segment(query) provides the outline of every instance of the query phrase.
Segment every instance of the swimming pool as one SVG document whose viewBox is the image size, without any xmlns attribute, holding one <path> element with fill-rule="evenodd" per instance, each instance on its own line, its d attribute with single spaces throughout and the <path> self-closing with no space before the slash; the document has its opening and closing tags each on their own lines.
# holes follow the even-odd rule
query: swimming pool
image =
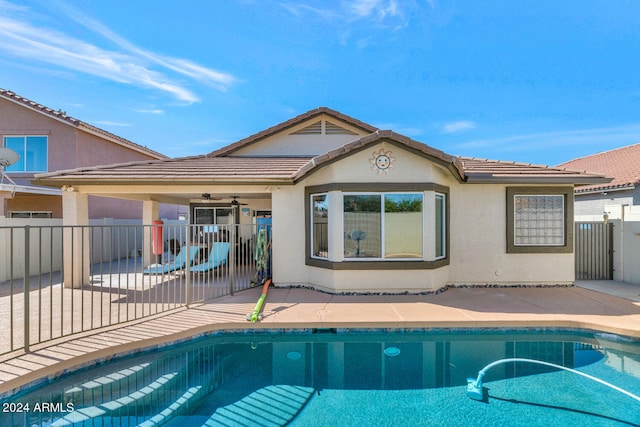
<svg viewBox="0 0 640 427">
<path fill-rule="evenodd" d="M 640 401 L 575 373 L 537 364 L 513 362 L 503 363 L 489 370 L 484 378 L 485 401 L 470 399 L 465 392 L 468 377 L 475 377 L 482 368 L 497 360 L 512 358 L 534 359 L 570 368 L 610 383 L 632 394 L 640 395 L 640 342 L 606 334 L 583 331 L 545 330 L 430 330 L 366 331 L 316 329 L 294 331 L 276 330 L 242 334 L 220 333 L 110 361 L 57 379 L 48 384 L 21 393 L 3 401 L 0 423 L 10 426 L 149 426 L 162 425 L 186 427 L 227 425 L 356 426 L 509 425 L 548 425 L 616 426 L 640 424 Z"/>
</svg>

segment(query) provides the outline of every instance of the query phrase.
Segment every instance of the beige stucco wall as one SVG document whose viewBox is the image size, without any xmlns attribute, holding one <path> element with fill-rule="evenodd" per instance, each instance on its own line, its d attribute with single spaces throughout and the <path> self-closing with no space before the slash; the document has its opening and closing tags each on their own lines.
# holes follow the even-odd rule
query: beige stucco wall
<svg viewBox="0 0 640 427">
<path fill-rule="evenodd" d="M 355 133 L 353 134 L 336 134 L 322 135 L 308 134 L 298 135 L 292 134 L 297 131 L 306 127 L 320 120 L 325 120 L 329 117 L 324 114 L 286 130 L 282 133 L 278 133 L 234 152 L 233 156 L 254 155 L 258 155 L 313 156 L 325 153 L 339 147 L 354 141 L 369 133 L 342 122 L 334 121 L 338 126 Z"/>
<path fill-rule="evenodd" d="M 274 284 L 279 285 L 304 285 L 332 292 L 421 292 L 435 290 L 447 285 L 511 284 L 565 284 L 574 281 L 574 254 L 506 254 L 506 185 L 462 184 L 455 180 L 449 171 L 429 160 L 387 143 L 383 143 L 371 147 L 321 169 L 293 187 L 285 187 L 273 194 L 274 230 Z M 436 183 L 450 188 L 450 265 L 434 269 L 406 270 L 333 270 L 305 265 L 305 254 L 305 187 L 333 183 L 413 183 L 417 182 Z M 381 149 L 392 152 L 394 167 L 388 174 L 380 174 L 371 169 L 370 158 Z M 342 235 L 331 235 L 329 245 L 340 259 Z M 330 221 L 341 221 L 341 218 L 330 217 Z M 431 207 L 425 206 L 425 212 L 432 212 Z"/>
<path fill-rule="evenodd" d="M 574 279 L 574 260 L 573 253 L 565 254 L 560 253 L 544 254 L 508 254 L 506 246 L 506 185 L 457 184 L 450 193 L 451 247 L 451 271 L 448 281 L 452 284 L 492 284 L 497 283 L 510 284 L 571 283 Z"/>
</svg>

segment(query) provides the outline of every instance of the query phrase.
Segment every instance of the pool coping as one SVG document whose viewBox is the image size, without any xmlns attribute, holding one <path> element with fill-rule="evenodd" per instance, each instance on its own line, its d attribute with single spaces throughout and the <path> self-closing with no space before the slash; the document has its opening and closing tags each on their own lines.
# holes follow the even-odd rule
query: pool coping
<svg viewBox="0 0 640 427">
<path fill-rule="evenodd" d="M 50 381 L 66 373 L 117 357 L 144 351 L 216 332 L 242 332 L 256 330 L 282 332 L 292 329 L 427 329 L 546 328 L 594 331 L 608 333 L 640 340 L 640 303 L 576 287 L 543 288 L 525 287 L 501 288 L 452 288 L 438 294 L 426 295 L 338 295 L 319 292 L 303 288 L 274 288 L 269 291 L 262 321 L 255 323 L 248 322 L 245 316 L 252 311 L 261 291 L 254 288 L 225 297 L 132 322 L 62 339 L 33 347 L 30 353 L 5 357 L 0 363 L 0 398 L 5 398 L 34 385 Z"/>
</svg>

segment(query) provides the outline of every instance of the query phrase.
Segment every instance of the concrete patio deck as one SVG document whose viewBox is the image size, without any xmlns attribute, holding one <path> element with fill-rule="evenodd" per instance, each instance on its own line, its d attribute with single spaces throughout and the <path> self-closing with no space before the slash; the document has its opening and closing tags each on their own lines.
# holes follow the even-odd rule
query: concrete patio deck
<svg viewBox="0 0 640 427">
<path fill-rule="evenodd" d="M 541 327 L 597 330 L 640 339 L 640 287 L 631 287 L 615 282 L 585 282 L 572 287 L 535 288 L 531 287 L 500 287 L 452 288 L 434 295 L 332 295 L 302 288 L 270 288 L 261 323 L 249 323 L 247 316 L 253 309 L 262 289 L 254 288 L 224 297 L 141 320 L 32 347 L 29 354 L 9 354 L 0 361 L 0 397 L 5 397 L 43 378 L 51 378 L 67 371 L 89 365 L 95 361 L 177 341 L 217 330 L 242 330 L 256 328 L 278 330 L 284 328 L 485 328 L 508 327 Z M 612 295 L 616 292 L 629 298 Z"/>
</svg>

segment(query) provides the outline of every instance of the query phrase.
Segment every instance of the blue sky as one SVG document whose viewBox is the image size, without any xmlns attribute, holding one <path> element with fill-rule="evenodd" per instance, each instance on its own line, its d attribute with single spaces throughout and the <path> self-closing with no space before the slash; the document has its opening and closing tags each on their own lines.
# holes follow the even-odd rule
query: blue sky
<svg viewBox="0 0 640 427">
<path fill-rule="evenodd" d="M 357 0 L 351 1 L 237 0 L 66 0 L 0 0 L 0 87 L 174 157 L 206 153 L 319 106 L 327 106 L 378 127 L 393 130 L 451 154 L 554 165 L 581 156 L 640 142 L 640 25 L 640 1 L 554 1 Z"/>
</svg>

